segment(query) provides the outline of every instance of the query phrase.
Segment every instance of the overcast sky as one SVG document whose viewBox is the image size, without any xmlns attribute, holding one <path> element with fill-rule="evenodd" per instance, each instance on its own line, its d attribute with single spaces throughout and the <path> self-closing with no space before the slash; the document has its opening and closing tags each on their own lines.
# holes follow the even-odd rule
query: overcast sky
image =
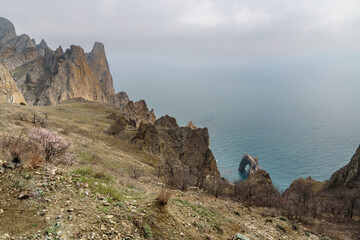
<svg viewBox="0 0 360 240">
<path fill-rule="evenodd" d="M 128 58 L 128 62 L 136 62 L 143 66 L 150 63 L 161 67 L 170 65 L 208 67 L 227 65 L 235 66 L 252 58 L 281 57 L 285 59 L 317 56 L 360 55 L 360 0 L 211 0 L 63 0 L 59 1 L 43 0 L 0 0 L 1 7 L 0 14 L 14 23 L 18 35 L 25 33 L 39 41 L 44 38 L 50 47 L 54 49 L 61 44 L 65 50 L 72 44 L 84 46 L 85 51 L 90 51 L 94 41 L 104 42 L 111 67 L 116 76 L 117 65 L 122 63 Z"/>
</svg>

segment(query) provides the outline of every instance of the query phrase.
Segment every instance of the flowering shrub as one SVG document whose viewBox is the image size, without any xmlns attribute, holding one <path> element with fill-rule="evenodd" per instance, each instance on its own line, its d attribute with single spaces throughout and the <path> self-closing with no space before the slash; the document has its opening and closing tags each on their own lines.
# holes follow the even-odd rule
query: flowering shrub
<svg viewBox="0 0 360 240">
<path fill-rule="evenodd" d="M 71 164 L 75 156 L 69 151 L 72 145 L 72 142 L 60 136 L 55 132 L 53 132 L 44 128 L 32 128 L 28 134 L 30 139 L 34 140 L 36 142 L 43 148 L 45 155 L 45 162 L 52 162 L 56 164 L 61 164 L 59 163 L 67 164 Z"/>
</svg>

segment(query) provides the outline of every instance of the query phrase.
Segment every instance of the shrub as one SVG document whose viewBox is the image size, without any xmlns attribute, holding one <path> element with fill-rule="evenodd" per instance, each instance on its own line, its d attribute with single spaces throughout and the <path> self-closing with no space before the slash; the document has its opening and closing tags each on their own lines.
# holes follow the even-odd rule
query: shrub
<svg viewBox="0 0 360 240">
<path fill-rule="evenodd" d="M 171 192 L 168 190 L 162 190 L 159 194 L 157 198 L 156 199 L 157 204 L 161 206 L 166 206 L 171 196 Z"/>
<path fill-rule="evenodd" d="M 45 155 L 45 162 L 52 162 L 56 164 L 68 164 L 73 163 L 74 155 L 69 151 L 72 145 L 72 142 L 60 136 L 55 132 L 42 128 L 32 128 L 28 133 L 29 137 L 36 142 L 43 148 Z"/>
<path fill-rule="evenodd" d="M 145 223 L 143 227 L 144 233 L 144 237 L 147 238 L 152 238 L 152 232 L 151 228 L 149 224 Z"/>
<path fill-rule="evenodd" d="M 299 228 L 298 224 L 296 223 L 295 222 L 292 226 L 293 230 L 297 231 Z"/>
<path fill-rule="evenodd" d="M 0 138 L 0 144 L 2 155 L 10 160 L 14 163 L 20 163 L 24 156 L 28 155 L 29 150 L 31 152 L 34 146 L 30 143 L 26 139 L 24 134 L 25 130 L 23 130 L 19 133 L 18 137 L 15 132 L 9 133 L 3 133 Z"/>
</svg>

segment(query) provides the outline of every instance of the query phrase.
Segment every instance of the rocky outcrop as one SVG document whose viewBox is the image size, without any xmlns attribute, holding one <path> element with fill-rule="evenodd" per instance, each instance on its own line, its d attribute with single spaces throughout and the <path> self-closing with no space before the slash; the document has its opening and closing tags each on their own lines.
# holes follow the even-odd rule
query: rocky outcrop
<svg viewBox="0 0 360 240">
<path fill-rule="evenodd" d="M 257 157 L 252 157 L 246 153 L 245 154 L 241 161 L 239 165 L 238 172 L 239 170 L 240 174 L 245 174 L 243 175 L 249 176 L 253 174 L 260 169 Z M 248 166 L 249 165 L 248 171 L 247 169 L 246 171 L 246 166 Z"/>
<path fill-rule="evenodd" d="M 155 126 L 161 128 L 174 128 L 179 127 L 175 118 L 167 115 L 161 117 L 155 121 Z"/>
<path fill-rule="evenodd" d="M 329 186 L 332 187 L 360 187 L 360 145 L 348 164 L 339 170 L 336 171 L 331 177 L 329 182 Z"/>
<path fill-rule="evenodd" d="M 8 20 L 4 18 L 0 17 L 0 43 L 4 43 L 7 42 L 12 39 L 16 37 L 15 29 L 13 24 Z"/>
<path fill-rule="evenodd" d="M 144 100 L 137 102 L 130 101 L 126 93 L 122 92 L 115 94 L 112 78 L 106 56 L 104 45 L 98 42 L 95 43 L 91 52 L 86 54 L 80 46 L 72 46 L 64 52 L 61 45 L 54 51 L 48 47 L 47 43 L 42 39 L 40 43 L 36 45 L 35 41 L 25 34 L 17 36 L 13 25 L 8 19 L 0 18 L 0 61 L 12 76 L 18 87 L 29 105 L 51 105 L 71 99 L 80 98 L 90 101 L 98 102 L 112 105 L 117 107 L 124 111 L 124 115 L 128 116 L 137 121 L 138 126 L 142 120 L 153 124 L 156 119 L 153 111 L 149 111 Z"/>
<path fill-rule="evenodd" d="M 191 120 L 187 125 L 187 127 L 193 130 L 196 130 L 197 128 L 192 122 Z"/>
<path fill-rule="evenodd" d="M 24 100 L 23 96 L 17 87 L 16 84 L 8 70 L 0 63 L 0 102 L 11 103 L 21 103 L 25 104 L 25 100 Z"/>
<path fill-rule="evenodd" d="M 247 178 L 244 182 L 254 184 L 252 185 L 263 186 L 273 186 L 272 180 L 271 179 L 269 173 L 262 169 L 259 169 Z"/>
<path fill-rule="evenodd" d="M 54 54 L 51 60 L 53 64 L 50 68 L 51 78 L 47 83 L 47 87 L 39 96 L 35 103 L 38 105 L 52 105 L 64 101 L 68 99 L 81 97 L 87 100 L 105 103 L 109 103 L 110 101 L 104 93 L 101 87 L 101 85 L 97 77 L 87 63 L 85 53 L 81 47 L 72 45 L 64 54 L 58 51 L 60 54 Z"/>
<path fill-rule="evenodd" d="M 87 62 L 90 68 L 97 78 L 98 82 L 99 81 L 102 92 L 105 96 L 114 96 L 115 94 L 112 77 L 110 73 L 110 71 L 105 52 L 104 44 L 97 42 L 96 41 L 91 52 L 87 54 L 86 55 Z M 110 103 L 111 99 L 103 99 L 109 103 Z"/>
<path fill-rule="evenodd" d="M 138 146 L 143 150 L 162 159 L 171 159 L 191 169 L 201 169 L 219 176 L 216 161 L 209 147 L 209 136 L 207 128 L 201 128 L 179 127 L 176 121 L 176 119 L 167 115 L 160 118 L 153 122 L 149 121 L 142 121 L 137 125 L 137 120 L 129 116 L 121 116 L 115 117 L 112 114 L 109 118 L 115 118 L 115 122 L 108 130 L 109 133 Z"/>
</svg>

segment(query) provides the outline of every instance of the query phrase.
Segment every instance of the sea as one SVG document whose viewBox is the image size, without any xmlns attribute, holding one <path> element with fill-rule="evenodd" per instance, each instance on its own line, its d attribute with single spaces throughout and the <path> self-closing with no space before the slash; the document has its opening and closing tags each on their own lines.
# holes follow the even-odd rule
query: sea
<svg viewBox="0 0 360 240">
<path fill-rule="evenodd" d="M 310 177 L 319 181 L 328 180 L 334 172 L 348 163 L 360 143 L 360 72 L 359 61 L 347 61 L 341 64 L 341 59 L 331 60 L 322 58 L 313 60 L 308 59 L 292 61 L 271 59 L 252 62 L 244 65 L 187 67 L 155 65 L 150 66 L 132 63 L 119 62 L 119 68 L 113 73 L 116 89 L 127 92 L 130 98 L 134 100 L 145 99 L 149 108 L 153 108 L 157 117 L 167 114 L 176 118 L 179 125 L 184 126 L 191 120 L 197 127 L 207 127 L 210 135 L 210 147 L 216 159 L 221 175 L 231 181 L 239 180 L 238 166 L 245 152 L 252 156 L 258 157 L 260 166 L 268 172 L 276 186 L 284 191 L 294 179 Z"/>
</svg>

